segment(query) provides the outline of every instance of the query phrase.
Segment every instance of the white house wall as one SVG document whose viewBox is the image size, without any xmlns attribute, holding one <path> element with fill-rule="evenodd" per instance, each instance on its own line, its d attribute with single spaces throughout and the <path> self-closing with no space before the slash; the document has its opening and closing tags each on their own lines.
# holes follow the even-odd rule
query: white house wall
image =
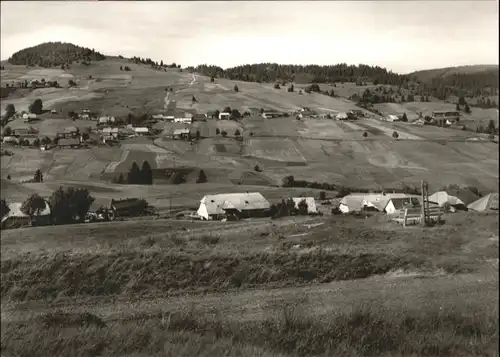
<svg viewBox="0 0 500 357">
<path fill-rule="evenodd" d="M 209 219 L 209 217 L 206 205 L 203 203 L 201 203 L 199 208 L 197 212 L 197 214 L 207 220 Z"/>
<path fill-rule="evenodd" d="M 396 209 L 391 199 L 386 206 L 385 209 L 385 210 L 387 214 L 392 214 L 396 213 L 397 210 Z"/>
</svg>

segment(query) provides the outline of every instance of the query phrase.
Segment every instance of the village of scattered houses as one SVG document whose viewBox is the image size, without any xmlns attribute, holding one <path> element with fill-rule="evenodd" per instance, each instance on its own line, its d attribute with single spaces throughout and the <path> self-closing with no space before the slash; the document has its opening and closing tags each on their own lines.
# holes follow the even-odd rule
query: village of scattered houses
<svg viewBox="0 0 500 357">
<path fill-rule="evenodd" d="M 232 113 L 213 110 L 206 113 L 199 113 L 191 109 L 177 109 L 174 101 L 165 106 L 164 113 L 153 114 L 139 126 L 121 124 L 114 116 L 103 116 L 99 117 L 92 114 L 89 109 L 83 109 L 78 115 L 79 119 L 95 122 L 96 128 L 93 132 L 99 134 L 98 139 L 86 137 L 77 126 L 67 126 L 62 133 L 57 133 L 57 144 L 53 145 L 42 143 L 39 148 L 46 150 L 54 146 L 61 148 L 77 148 L 84 144 L 88 145 L 99 141 L 110 144 L 116 143 L 120 140 L 136 136 L 148 136 L 158 134 L 162 131 L 153 128 L 153 124 L 160 122 L 168 122 L 188 125 L 194 122 L 206 121 L 210 119 L 223 120 L 232 120 Z M 299 119 L 308 118 L 346 120 L 355 120 L 367 116 L 364 111 L 356 109 L 346 112 L 339 112 L 334 115 L 328 114 L 318 114 L 306 106 L 291 113 L 282 112 L 257 108 L 252 108 L 243 115 L 258 115 L 265 119 L 279 118 L 292 115 Z M 33 145 L 37 138 L 41 140 L 38 130 L 28 126 L 14 128 L 9 135 L 2 135 L 2 142 L 17 145 Z M 423 117 L 414 118 L 413 124 L 421 125 L 428 124 L 443 124 L 450 125 L 455 124 L 459 121 L 460 115 L 457 111 L 434 111 L 431 117 Z M 174 129 L 171 134 L 172 139 L 186 139 L 191 133 L 189 127 Z M 39 120 L 38 115 L 31 113 L 23 113 L 13 117 L 23 119 L 26 124 Z M 391 122 L 401 120 L 402 116 L 391 115 L 383 119 Z M 52 109 L 52 115 L 58 112 Z"/>
<path fill-rule="evenodd" d="M 204 220 L 226 220 L 230 218 L 238 219 L 267 217 L 272 204 L 259 192 L 247 192 L 245 193 L 231 193 L 207 195 L 200 200 L 200 205 L 196 212 L 190 212 L 185 218 Z M 321 201 L 322 205 L 327 204 L 341 214 L 346 214 L 357 212 L 378 211 L 386 214 L 390 217 L 396 217 L 403 210 L 410 207 L 418 207 L 422 205 L 421 196 L 398 193 L 353 193 L 338 199 Z M 467 205 L 458 197 L 450 195 L 444 191 L 439 191 L 428 197 L 430 204 L 435 207 L 442 207 L 447 206 L 450 212 L 465 210 L 480 212 L 498 212 L 499 206 L 498 201 L 499 193 L 490 193 Z M 91 206 L 86 221 L 102 221 L 104 212 L 112 218 L 133 216 L 137 212 L 136 207 L 141 200 L 134 198 L 119 200 L 111 200 L 108 207 L 95 203 Z M 21 211 L 22 202 L 14 202 L 9 204 L 10 211 L 2 220 L 2 228 L 9 224 L 9 220 L 14 220 L 18 223 L 24 221 L 26 226 L 32 223 L 31 218 Z M 291 197 L 296 209 L 302 201 L 307 204 L 307 214 L 311 215 L 320 214 L 315 197 Z M 37 225 L 43 225 L 50 224 L 50 206 L 46 200 L 46 208 L 34 216 Z"/>
</svg>

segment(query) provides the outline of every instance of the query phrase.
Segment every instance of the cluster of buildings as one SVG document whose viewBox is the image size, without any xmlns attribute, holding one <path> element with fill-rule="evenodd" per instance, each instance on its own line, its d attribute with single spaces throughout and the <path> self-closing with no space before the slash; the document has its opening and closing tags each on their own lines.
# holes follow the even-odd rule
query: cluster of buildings
<svg viewBox="0 0 500 357">
<path fill-rule="evenodd" d="M 195 217 L 204 220 L 220 220 L 234 218 L 239 219 L 243 218 L 264 217 L 268 215 L 272 205 L 261 193 L 255 192 L 237 193 L 207 195 L 202 198 Z M 397 193 L 364 194 L 360 193 L 354 193 L 343 197 L 339 203 L 338 209 L 343 213 L 359 212 L 365 210 L 373 210 L 393 215 L 397 214 L 406 208 L 420 206 L 422 202 L 420 196 Z M 93 203 L 84 219 L 88 222 L 106 220 L 111 220 L 115 218 L 146 214 L 148 209 L 143 200 L 132 198 L 118 200 L 111 200 L 108 206 Z M 442 207 L 447 204 L 452 210 L 468 210 L 478 212 L 499 212 L 499 193 L 490 193 L 466 206 L 459 198 L 440 191 L 428 197 L 432 205 Z M 11 228 L 35 225 L 45 225 L 52 224 L 50 206 L 46 200 L 46 207 L 31 218 L 21 211 L 22 203 L 18 202 L 9 203 L 10 210 L 6 216 L 2 218 L 1 224 L 2 228 Z M 318 211 L 314 197 L 291 197 L 297 209 L 300 203 L 306 201 L 308 214 L 317 214 Z"/>
<path fill-rule="evenodd" d="M 403 209 L 414 207 L 421 207 L 423 202 L 421 196 L 401 193 L 386 193 L 385 192 L 372 194 L 358 193 L 353 193 L 343 197 L 340 201 L 338 208 L 340 212 L 345 213 L 357 212 L 367 210 L 372 210 L 386 213 L 390 215 L 399 214 Z M 487 210 L 498 210 L 498 193 L 491 193 L 467 205 L 458 197 L 451 195 L 444 191 L 438 191 L 428 197 L 428 200 L 431 207 L 443 207 L 447 206 L 452 213 L 459 210 L 470 210 L 480 212 Z"/>
</svg>

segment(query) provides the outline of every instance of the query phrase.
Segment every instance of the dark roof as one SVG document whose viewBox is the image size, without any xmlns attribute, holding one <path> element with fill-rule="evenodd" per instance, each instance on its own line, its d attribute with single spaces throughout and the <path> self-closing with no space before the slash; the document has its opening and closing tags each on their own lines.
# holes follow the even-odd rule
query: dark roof
<svg viewBox="0 0 500 357">
<path fill-rule="evenodd" d="M 77 139 L 68 138 L 66 139 L 59 139 L 58 144 L 58 146 L 71 146 L 80 145 L 80 141 Z"/>
<path fill-rule="evenodd" d="M 133 207 L 137 205 L 140 201 L 139 199 L 135 198 L 128 198 L 130 199 L 116 200 L 112 200 L 111 202 L 111 206 L 116 210 L 125 210 Z"/>
</svg>

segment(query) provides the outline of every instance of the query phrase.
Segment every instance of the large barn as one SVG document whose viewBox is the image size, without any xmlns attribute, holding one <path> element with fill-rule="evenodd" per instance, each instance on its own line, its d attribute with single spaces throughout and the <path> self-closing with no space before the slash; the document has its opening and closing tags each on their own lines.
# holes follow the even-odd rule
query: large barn
<svg viewBox="0 0 500 357">
<path fill-rule="evenodd" d="M 253 193 L 235 193 L 227 194 L 207 195 L 202 198 L 197 214 L 205 220 L 215 220 L 225 218 L 229 216 L 234 216 L 238 218 L 259 217 L 264 215 L 271 205 L 260 193 L 255 192 Z"/>
</svg>

